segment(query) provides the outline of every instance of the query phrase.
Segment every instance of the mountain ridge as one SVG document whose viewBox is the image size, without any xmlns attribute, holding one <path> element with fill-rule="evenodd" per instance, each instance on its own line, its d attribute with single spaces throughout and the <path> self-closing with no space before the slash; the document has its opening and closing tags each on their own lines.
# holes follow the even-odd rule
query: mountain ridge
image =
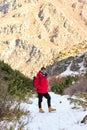
<svg viewBox="0 0 87 130">
<path fill-rule="evenodd" d="M 32 77 L 38 70 L 42 65 L 47 66 L 53 64 L 55 59 L 59 57 L 57 56 L 62 52 L 68 50 L 72 50 L 74 46 L 79 46 L 79 44 L 84 44 L 85 47 L 87 44 L 87 28 L 86 21 L 87 23 L 86 15 L 86 11 L 87 1 L 85 0 L 74 0 L 70 1 L 70 0 L 66 1 L 64 0 L 54 1 L 42 0 L 44 1 L 36 0 L 32 0 L 34 1 L 28 0 L 15 1 L 9 0 L 11 1 L 5 0 L 7 1 L 0 2 L 0 9 L 1 11 L 0 16 L 1 20 L 0 25 L 0 56 L 0 60 L 4 60 L 4 61 L 12 66 L 12 68 L 20 70 L 22 73 L 30 77 Z M 82 50 L 78 53 L 82 53 L 83 48 L 80 49 Z M 86 52 L 86 47 L 85 50 Z M 71 54 L 72 56 L 72 51 Z"/>
</svg>

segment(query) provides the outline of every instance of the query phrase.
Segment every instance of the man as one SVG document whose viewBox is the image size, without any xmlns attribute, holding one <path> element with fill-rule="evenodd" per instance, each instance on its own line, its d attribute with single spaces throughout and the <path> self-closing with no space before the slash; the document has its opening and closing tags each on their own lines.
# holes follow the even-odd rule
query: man
<svg viewBox="0 0 87 130">
<path fill-rule="evenodd" d="M 43 96 L 47 99 L 48 109 L 49 112 L 57 110 L 51 107 L 51 98 L 49 94 L 48 93 L 48 83 L 46 69 L 45 67 L 42 67 L 40 71 L 38 72 L 34 82 L 34 85 L 37 91 L 38 95 L 38 102 L 39 112 L 43 113 L 44 111 L 42 108 L 41 104 L 42 102 Z"/>
</svg>

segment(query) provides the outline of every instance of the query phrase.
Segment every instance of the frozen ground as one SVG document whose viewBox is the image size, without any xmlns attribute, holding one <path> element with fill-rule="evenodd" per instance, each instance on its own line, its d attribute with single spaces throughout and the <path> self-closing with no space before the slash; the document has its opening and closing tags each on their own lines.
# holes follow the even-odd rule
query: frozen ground
<svg viewBox="0 0 87 130">
<path fill-rule="evenodd" d="M 47 107 L 46 99 L 44 98 L 43 97 L 43 102 L 42 104 L 43 108 L 45 111 L 45 113 L 39 113 L 38 111 L 37 102 L 37 98 L 35 98 L 29 99 L 32 101 L 32 105 L 31 103 L 28 108 L 30 111 L 30 116 L 29 116 L 27 125 L 25 125 L 24 130 L 87 130 L 87 124 L 82 124 L 80 123 L 84 116 L 87 115 L 87 111 L 82 111 L 84 110 L 80 107 L 79 109 L 72 109 L 73 105 L 70 105 L 69 101 L 67 100 L 68 96 L 62 96 L 55 94 L 51 92 L 50 93 L 52 101 L 52 107 L 56 108 L 56 112 L 49 113 Z M 27 109 L 27 108 L 26 104 L 21 104 L 23 108 Z"/>
<path fill-rule="evenodd" d="M 82 124 L 80 123 L 84 116 L 87 115 L 87 111 L 83 111 L 83 110 L 80 106 L 79 109 L 73 109 L 71 108 L 75 105 L 69 103 L 69 100 L 67 100 L 68 96 L 63 96 L 55 94 L 51 92 L 48 94 L 50 94 L 52 101 L 52 107 L 56 108 L 56 111 L 54 112 L 49 113 L 47 107 L 47 103 L 45 98 L 43 98 L 43 100 L 42 105 L 45 112 L 46 113 L 40 113 L 38 112 L 38 108 L 37 104 L 38 100 L 36 97 L 33 97 L 30 99 L 29 100 L 30 103 L 28 104 L 24 102 L 25 103 L 21 103 L 20 107 L 25 111 L 31 111 L 26 116 L 22 116 L 20 120 L 14 124 L 13 122 L 7 123 L 7 125 L 2 122 L 0 124 L 0 130 L 2 130 L 1 126 L 2 124 L 6 125 L 6 129 L 4 130 L 10 129 L 10 126 L 14 126 L 14 130 L 19 130 L 19 123 L 22 127 L 23 124 L 23 126 L 21 130 L 87 130 L 87 124 Z"/>
</svg>

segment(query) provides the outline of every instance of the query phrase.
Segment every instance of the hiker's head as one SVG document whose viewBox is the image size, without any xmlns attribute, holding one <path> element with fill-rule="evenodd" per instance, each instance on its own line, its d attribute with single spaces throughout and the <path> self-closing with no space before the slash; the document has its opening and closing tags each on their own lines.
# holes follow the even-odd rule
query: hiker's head
<svg viewBox="0 0 87 130">
<path fill-rule="evenodd" d="M 46 73 L 46 68 L 45 67 L 41 67 L 41 71 L 42 73 Z"/>
<path fill-rule="evenodd" d="M 41 68 L 41 74 L 42 72 L 44 76 L 47 76 L 48 75 L 46 71 L 46 68 L 44 67 Z"/>
</svg>

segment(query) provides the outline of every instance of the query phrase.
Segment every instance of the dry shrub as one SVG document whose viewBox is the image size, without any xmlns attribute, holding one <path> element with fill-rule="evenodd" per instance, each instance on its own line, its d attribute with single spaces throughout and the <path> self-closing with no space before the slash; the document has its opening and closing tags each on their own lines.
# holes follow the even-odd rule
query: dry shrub
<svg viewBox="0 0 87 130">
<path fill-rule="evenodd" d="M 72 5 L 72 9 L 73 7 L 75 10 L 77 3 L 73 3 Z"/>
<path fill-rule="evenodd" d="M 64 91 L 64 94 L 69 95 L 73 95 L 77 93 L 80 93 L 87 92 L 87 80 L 85 79 L 80 79 L 79 81 L 73 84 L 68 88 L 67 87 Z"/>
<path fill-rule="evenodd" d="M 78 0 L 78 2 L 85 4 L 87 1 L 85 0 Z"/>
<path fill-rule="evenodd" d="M 63 82 L 65 78 L 63 77 L 52 76 L 50 77 L 49 78 L 49 86 L 53 86 L 57 84 L 59 84 Z"/>
<path fill-rule="evenodd" d="M 7 96 L 7 91 L 8 87 L 4 85 L 5 86 L 1 86 L 0 84 L 0 120 L 3 114 L 4 114 L 6 110 L 6 106 Z"/>
</svg>

